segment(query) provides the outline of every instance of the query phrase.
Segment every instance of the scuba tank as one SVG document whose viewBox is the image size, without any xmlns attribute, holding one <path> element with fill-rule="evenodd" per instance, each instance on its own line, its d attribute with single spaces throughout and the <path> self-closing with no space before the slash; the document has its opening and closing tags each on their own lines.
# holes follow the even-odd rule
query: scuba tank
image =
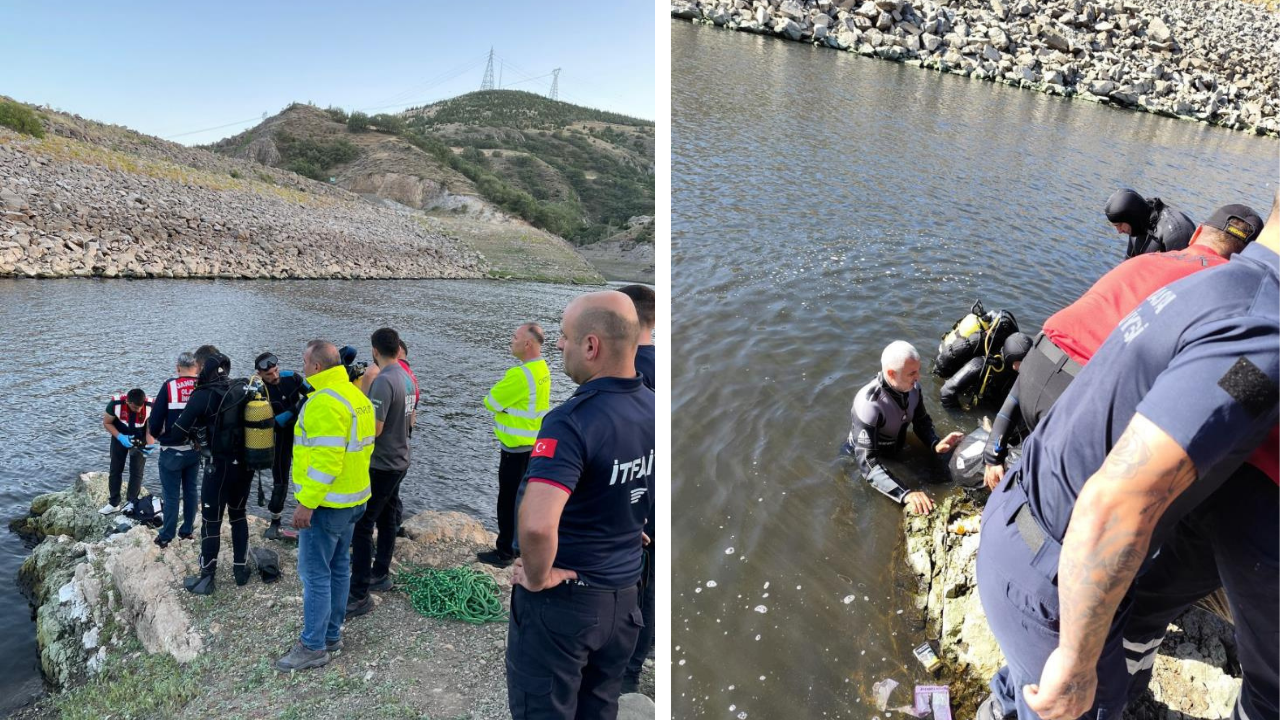
<svg viewBox="0 0 1280 720">
<path fill-rule="evenodd" d="M 984 332 L 990 327 L 992 319 L 984 310 L 980 300 L 972 305 L 970 312 L 954 324 L 951 330 L 944 335 L 940 343 L 933 365 L 933 373 L 939 377 L 948 378 L 958 370 L 981 350 Z"/>
<path fill-rule="evenodd" d="M 275 434 L 274 413 L 260 380 L 256 376 L 250 384 L 250 396 L 244 407 L 243 416 L 245 454 L 248 467 L 255 469 L 270 469 L 274 464 Z"/>
</svg>

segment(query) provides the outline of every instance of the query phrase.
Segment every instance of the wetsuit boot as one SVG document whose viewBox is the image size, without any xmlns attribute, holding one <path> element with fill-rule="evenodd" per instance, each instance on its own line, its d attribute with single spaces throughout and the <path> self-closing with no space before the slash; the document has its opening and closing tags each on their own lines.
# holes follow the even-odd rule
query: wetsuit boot
<svg viewBox="0 0 1280 720">
<path fill-rule="evenodd" d="M 233 572 L 235 580 L 237 586 L 243 586 L 247 584 L 251 576 L 250 570 L 247 563 L 238 563 L 233 565 Z"/>
<path fill-rule="evenodd" d="M 268 528 L 264 531 L 263 536 L 266 539 L 275 539 L 277 540 L 282 538 L 281 525 L 281 518 L 277 515 L 273 515 Z"/>
<path fill-rule="evenodd" d="M 216 588 L 215 581 L 215 573 L 212 571 L 200 575 L 187 577 L 184 581 L 184 585 L 185 589 L 194 594 L 201 595 L 211 595 Z"/>
</svg>

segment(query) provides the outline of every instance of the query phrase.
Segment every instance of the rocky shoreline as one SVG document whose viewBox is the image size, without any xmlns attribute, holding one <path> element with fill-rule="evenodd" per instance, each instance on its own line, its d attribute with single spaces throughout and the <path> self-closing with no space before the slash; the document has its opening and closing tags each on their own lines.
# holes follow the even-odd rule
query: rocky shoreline
<svg viewBox="0 0 1280 720">
<path fill-rule="evenodd" d="M 977 589 L 976 560 L 980 534 L 957 534 L 949 530 L 957 521 L 980 517 L 984 492 L 965 491 L 947 497 L 927 516 L 904 515 L 904 560 L 916 584 L 915 603 L 931 638 L 935 639 L 945 665 L 942 678 L 950 684 L 955 717 L 973 717 L 977 705 L 988 694 L 987 681 L 1003 663 L 1002 653 L 987 625 Z M 1222 618 L 1196 607 L 1183 614 L 1167 634 L 1157 656 L 1152 682 L 1146 694 L 1129 704 L 1124 717 L 1128 720 L 1207 720 L 1230 717 L 1241 684 L 1231 628 Z"/>
<path fill-rule="evenodd" d="M 113 522 L 95 513 L 106 497 L 106 474 L 86 472 L 69 491 L 46 494 L 33 500 L 30 515 L 12 522 L 12 530 L 41 540 L 21 568 L 19 581 L 35 608 L 40 662 L 51 693 L 13 715 L 18 718 L 69 717 L 277 717 L 451 717 L 498 718 L 508 716 L 504 664 L 506 623 L 477 624 L 429 619 L 418 614 L 401 591 L 376 594 L 377 610 L 346 625 L 343 648 L 324 668 L 291 676 L 277 673 L 270 664 L 295 641 L 301 622 L 301 588 L 296 575 L 296 543 L 262 539 L 265 521 L 250 515 L 250 546 L 270 548 L 278 553 L 282 575 L 278 582 L 265 586 L 256 575 L 244 587 L 234 585 L 228 564 L 219 570 L 218 591 L 206 598 L 183 592 L 180 580 L 197 566 L 198 543 L 179 541 L 162 550 L 153 545 L 154 531 L 141 526 L 103 537 Z M 509 609 L 510 569 L 500 570 L 475 562 L 475 550 L 493 545 L 493 536 L 477 520 L 461 514 L 425 511 L 406 521 L 407 538 L 398 540 L 392 572 L 412 566 L 444 568 L 468 565 L 492 575 L 502 589 L 503 609 Z M 625 719 L 653 718 L 653 669 L 650 663 L 641 682 L 649 697 L 624 695 Z M 223 549 L 230 553 L 229 527 L 223 524 Z"/>
<path fill-rule="evenodd" d="M 1275 68 L 1280 67 L 1280 12 L 1234 0 L 922 0 L 672 0 L 671 16 L 721 27 L 802 42 L 1034 90 L 1272 136 L 1280 136 L 1280 89 Z"/>
</svg>

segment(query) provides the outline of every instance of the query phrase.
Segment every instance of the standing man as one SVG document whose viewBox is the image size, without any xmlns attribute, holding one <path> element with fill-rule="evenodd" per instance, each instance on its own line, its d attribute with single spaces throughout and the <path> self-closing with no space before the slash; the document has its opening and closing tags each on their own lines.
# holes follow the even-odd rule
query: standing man
<svg viewBox="0 0 1280 720">
<path fill-rule="evenodd" d="M 345 615 L 353 618 L 370 612 L 374 606 L 368 591 L 385 591 L 392 587 L 389 571 L 394 550 L 401 504 L 398 490 L 410 464 L 409 431 L 414 422 L 412 381 L 398 361 L 399 336 L 393 328 L 381 328 L 371 335 L 372 355 L 378 371 L 368 391 L 375 418 L 374 444 L 369 471 L 371 494 L 365 511 L 355 526 L 351 547 L 352 573 Z M 375 526 L 377 530 L 376 553 L 373 540 Z"/>
<path fill-rule="evenodd" d="M 242 431 L 227 413 L 220 412 L 231 388 L 230 360 L 215 350 L 208 354 L 193 390 L 177 420 L 167 427 L 159 442 L 164 445 L 180 445 L 190 442 L 193 434 L 204 436 L 211 459 L 201 485 L 201 546 L 199 575 L 186 578 L 183 587 L 195 594 L 208 595 L 214 592 L 222 522 L 225 513 L 229 519 L 233 548 L 233 572 L 237 585 L 245 585 L 250 578 L 247 564 L 248 532 L 246 514 L 251 478 L 242 441 L 237 445 L 238 430 Z"/>
<path fill-rule="evenodd" d="M 109 503 L 98 510 L 101 514 L 108 515 L 123 510 L 126 514 L 131 510 L 140 493 L 146 456 L 151 449 L 135 448 L 135 439 L 145 444 L 148 411 L 153 401 L 140 388 L 134 388 L 123 394 L 113 395 L 104 411 L 102 423 L 113 439 L 110 446 Z M 120 493 L 126 460 L 129 461 L 129 480 L 126 497 L 128 502 L 122 506 Z"/>
<path fill-rule="evenodd" d="M 1020 719 L 1070 720 L 1081 716 L 1120 717 L 1129 681 L 1122 635 L 1131 606 L 1125 602 L 1134 579 L 1179 520 L 1211 495 L 1261 441 L 1280 411 L 1280 241 L 1274 234 L 1250 245 L 1227 264 L 1194 274 L 1157 290 L 1124 317 L 1028 438 L 1022 455 L 984 509 L 976 575 L 986 616 L 1008 663 L 991 681 L 993 695 L 978 714 L 986 718 L 1017 714 Z"/>
<path fill-rule="evenodd" d="M 646 386 L 653 391 L 656 387 L 655 376 L 656 361 L 653 334 L 655 323 L 655 294 L 653 289 L 644 285 L 633 284 L 620 288 L 619 291 L 628 296 L 633 302 L 640 324 L 640 335 L 635 360 L 636 370 L 642 377 Z"/>
<path fill-rule="evenodd" d="M 1123 318 L 1154 291 L 1188 275 L 1223 264 L 1257 238 L 1264 222 L 1248 205 L 1232 204 L 1219 207 L 1205 224 L 1199 226 L 1186 250 L 1146 254 L 1127 260 L 1104 275 L 1075 302 L 1046 319 L 1042 332 L 1026 356 L 1017 378 L 997 416 L 984 449 L 984 475 L 986 487 L 994 489 L 1002 477 L 1012 434 L 1026 437 Z"/>
<path fill-rule="evenodd" d="M 944 440 L 938 437 L 931 418 L 925 408 L 919 384 L 920 362 L 917 350 L 906 341 L 893 341 L 883 350 L 881 361 L 882 371 L 856 394 L 851 409 L 852 426 L 843 450 L 853 455 L 864 479 L 878 491 L 917 514 L 928 514 L 935 505 L 923 491 L 908 491 L 881 463 L 881 456 L 896 454 L 905 446 L 908 425 L 925 445 L 938 455 L 949 453 L 964 436 L 960 431 L 952 432 Z"/>
<path fill-rule="evenodd" d="M 200 462 L 200 453 L 188 439 L 176 444 L 160 444 L 159 473 L 163 495 L 163 524 L 154 542 L 163 549 L 177 536 L 183 539 L 191 539 L 196 515 L 200 504 L 198 487 Z M 188 352 L 181 352 L 177 358 L 175 370 L 177 374 L 162 385 L 154 401 L 148 425 L 148 445 L 157 442 L 153 439 L 161 437 L 176 423 L 195 389 L 198 367 L 194 356 Z M 179 500 L 182 504 L 182 526 L 178 527 Z"/>
<path fill-rule="evenodd" d="M 281 529 L 281 515 L 285 503 L 287 488 L 286 484 L 290 475 L 295 418 L 294 412 L 304 380 L 292 371 L 279 369 L 279 360 L 273 353 L 264 352 L 255 359 L 255 371 L 262 381 L 275 418 L 274 449 L 272 472 L 273 484 L 268 508 L 271 513 L 270 526 L 263 532 L 266 539 L 280 539 L 287 533 Z M 259 484 L 259 503 L 261 503 L 261 488 Z"/>
<path fill-rule="evenodd" d="M 332 652 L 342 648 L 341 632 L 351 577 L 349 550 L 354 529 L 370 496 L 369 467 L 376 432 L 373 405 L 348 378 L 336 347 L 328 341 L 312 340 L 303 354 L 303 371 L 312 390 L 297 419 L 292 470 L 292 486 L 297 504 L 291 522 L 299 531 L 298 570 L 303 587 L 303 629 L 298 643 L 276 663 L 276 669 L 289 672 L 326 665 Z"/>
<path fill-rule="evenodd" d="M 541 353 L 544 336 L 542 328 L 536 323 L 528 322 L 517 327 L 510 342 L 510 353 L 521 363 L 507 370 L 503 378 L 493 386 L 483 401 L 485 408 L 494 415 L 494 432 L 501 445 L 498 481 L 497 515 L 499 530 L 495 550 L 484 551 L 477 554 L 479 561 L 505 568 L 515 559 L 514 543 L 515 539 L 517 494 L 544 416 L 549 411 L 550 381 L 549 369 Z"/>
<path fill-rule="evenodd" d="M 644 623 L 634 651 L 625 671 L 622 693 L 638 692 L 640 678 L 645 660 L 653 650 L 656 627 L 656 604 L 654 538 L 656 527 L 654 488 L 650 486 L 650 510 L 645 523 L 645 541 L 643 549 L 644 570 L 640 585 L 640 604 Z M 647 389 L 656 390 L 655 371 L 656 362 L 653 335 L 655 320 L 655 294 L 652 288 L 634 283 L 618 290 L 632 299 L 640 326 L 639 344 L 635 356 L 635 366 Z"/>
<path fill-rule="evenodd" d="M 622 677 L 643 621 L 637 602 L 637 587 L 642 571 L 642 530 L 649 506 L 655 454 L 654 397 L 635 372 L 634 357 L 639 332 L 637 316 L 629 298 L 614 290 L 583 295 L 570 303 L 564 313 L 557 347 L 562 351 L 565 373 L 580 385 L 572 396 L 546 416 L 530 459 L 518 524 L 520 557 L 515 563 L 506 660 L 509 705 L 513 718 L 615 718 Z"/>
</svg>

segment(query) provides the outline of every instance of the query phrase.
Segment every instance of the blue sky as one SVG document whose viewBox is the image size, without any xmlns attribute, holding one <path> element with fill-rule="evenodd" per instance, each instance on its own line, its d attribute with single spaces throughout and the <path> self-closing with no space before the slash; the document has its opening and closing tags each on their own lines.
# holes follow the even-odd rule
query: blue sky
<svg viewBox="0 0 1280 720">
<path fill-rule="evenodd" d="M 295 100 L 375 112 L 390 112 L 478 90 L 491 45 L 495 53 L 495 81 L 500 73 L 503 87 L 547 94 L 553 68 L 560 67 L 559 95 L 562 100 L 650 119 L 655 117 L 655 38 L 653 5 L 639 0 L 596 2 L 328 2 L 135 2 L 0 2 L 0 47 L 4 47 L 6 72 L 0 75 L 0 94 L 188 144 L 206 143 L 240 132 Z"/>
</svg>

